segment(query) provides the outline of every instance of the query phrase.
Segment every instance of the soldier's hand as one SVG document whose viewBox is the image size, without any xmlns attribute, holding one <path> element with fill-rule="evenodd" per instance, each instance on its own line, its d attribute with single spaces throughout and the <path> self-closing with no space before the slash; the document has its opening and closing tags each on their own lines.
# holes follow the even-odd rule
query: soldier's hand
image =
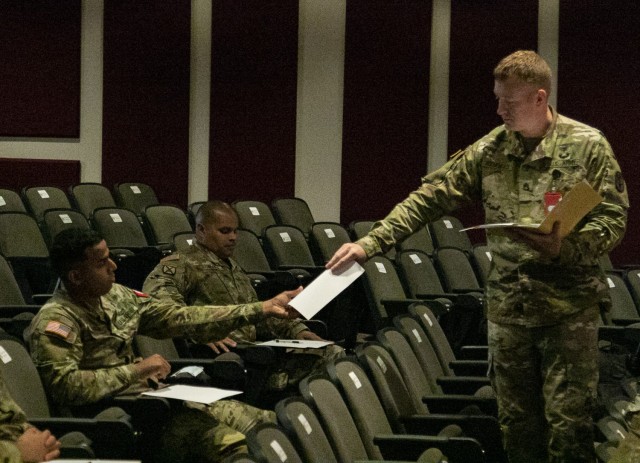
<svg viewBox="0 0 640 463">
<path fill-rule="evenodd" d="M 506 229 L 505 232 L 512 238 L 523 242 L 540 253 L 541 257 L 553 259 L 559 256 L 562 243 L 562 239 L 559 234 L 560 228 L 560 222 L 555 222 L 553 226 L 552 231 L 548 234 L 544 234 L 522 228 L 514 228 Z"/>
<path fill-rule="evenodd" d="M 171 371 L 171 367 L 167 360 L 158 354 L 154 354 L 134 364 L 141 379 L 146 379 L 151 378 L 155 380 L 161 380 L 167 377 Z"/>
<path fill-rule="evenodd" d="M 335 273 L 339 273 L 345 269 L 351 262 L 356 261 L 361 264 L 367 260 L 366 254 L 363 248 L 359 245 L 355 243 L 345 243 L 337 250 L 325 266 L 327 269 L 331 269 Z"/>
<path fill-rule="evenodd" d="M 309 330 L 305 330 L 300 332 L 296 335 L 296 339 L 303 340 L 323 341 L 325 339 L 323 339 L 315 333 Z"/>
<path fill-rule="evenodd" d="M 60 453 L 60 442 L 47 430 L 41 431 L 34 427 L 30 427 L 18 439 L 16 443 L 21 455 L 23 461 L 28 462 L 34 462 L 49 461 L 58 457 Z"/>
<path fill-rule="evenodd" d="M 289 306 L 289 302 L 298 294 L 303 290 L 302 285 L 295 290 L 287 291 L 279 294 L 270 300 L 263 302 L 263 311 L 265 315 L 274 316 L 280 318 L 284 318 L 291 319 L 299 317 L 299 314 L 296 310 Z"/>
<path fill-rule="evenodd" d="M 228 337 L 221 340 L 210 343 L 207 345 L 217 354 L 224 352 L 229 352 L 229 347 L 236 347 L 237 343 L 231 338 Z"/>
</svg>

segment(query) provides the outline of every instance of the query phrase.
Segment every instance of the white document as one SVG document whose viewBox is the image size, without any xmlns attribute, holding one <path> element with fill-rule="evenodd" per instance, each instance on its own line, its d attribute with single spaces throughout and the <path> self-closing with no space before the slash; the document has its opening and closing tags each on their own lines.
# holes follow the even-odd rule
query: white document
<svg viewBox="0 0 640 463">
<path fill-rule="evenodd" d="M 293 307 L 306 319 L 310 319 L 346 288 L 354 282 L 358 277 L 364 273 L 364 269 L 355 260 L 351 265 L 339 274 L 334 273 L 330 270 L 326 270 L 314 280 L 299 294 L 288 304 Z"/>
<path fill-rule="evenodd" d="M 173 385 L 154 391 L 143 392 L 142 394 L 151 396 L 169 398 L 209 404 L 228 397 L 241 394 L 241 391 L 221 389 L 212 387 L 181 385 Z"/>
<path fill-rule="evenodd" d="M 287 339 L 277 339 L 273 340 L 260 343 L 258 345 L 275 347 L 294 348 L 302 349 L 311 348 L 321 348 L 335 343 L 332 341 L 325 341 L 309 340 Z"/>
</svg>

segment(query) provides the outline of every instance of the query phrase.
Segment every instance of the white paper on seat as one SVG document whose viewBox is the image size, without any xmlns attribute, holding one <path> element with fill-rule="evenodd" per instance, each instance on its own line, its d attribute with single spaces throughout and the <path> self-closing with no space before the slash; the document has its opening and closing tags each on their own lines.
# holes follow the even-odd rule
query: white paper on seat
<svg viewBox="0 0 640 463">
<path fill-rule="evenodd" d="M 211 387 L 182 385 L 173 385 L 154 391 L 143 392 L 142 394 L 151 396 L 169 398 L 202 403 L 209 404 L 228 397 L 241 394 L 241 391 L 223 389 Z"/>
<path fill-rule="evenodd" d="M 355 261 L 341 273 L 335 273 L 330 270 L 326 270 L 315 279 L 299 294 L 288 304 L 296 309 L 304 318 L 309 319 L 314 316 L 332 300 L 356 280 L 365 270 Z"/>
<path fill-rule="evenodd" d="M 313 348 L 311 349 L 321 348 L 335 343 L 332 341 L 328 341 L 324 340 L 320 341 L 316 340 L 309 340 L 287 339 L 276 339 L 259 343 L 256 343 L 256 345 L 285 348 L 291 348 L 304 349 Z"/>
</svg>

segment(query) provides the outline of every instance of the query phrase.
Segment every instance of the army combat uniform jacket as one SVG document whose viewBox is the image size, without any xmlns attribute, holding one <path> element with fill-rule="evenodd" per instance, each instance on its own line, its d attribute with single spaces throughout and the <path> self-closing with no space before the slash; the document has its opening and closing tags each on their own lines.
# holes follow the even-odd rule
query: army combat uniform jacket
<svg viewBox="0 0 640 463">
<path fill-rule="evenodd" d="M 0 377 L 0 461 L 10 463 L 18 463 L 22 461 L 20 452 L 15 444 L 19 437 L 31 426 L 28 422 L 24 413 L 11 397 L 1 376 Z"/>
<path fill-rule="evenodd" d="M 386 250 L 422 225 L 437 219 L 455 209 L 466 200 L 482 200 L 487 223 L 540 223 L 544 218 L 544 197 L 546 192 L 555 191 L 566 193 L 577 183 L 585 180 L 604 198 L 564 240 L 559 257 L 552 260 L 543 258 L 525 244 L 511 239 L 498 229 L 487 230 L 487 240 L 493 259 L 486 287 L 488 318 L 491 322 L 529 326 L 551 325 L 566 317 L 594 306 L 607 297 L 607 287 L 604 275 L 597 265 L 598 257 L 612 249 L 621 239 L 625 230 L 628 204 L 626 187 L 610 145 L 601 132 L 586 125 L 553 112 L 552 126 L 530 155 L 525 150 L 521 136 L 500 126 L 452 158 L 441 168 L 423 178 L 421 186 L 395 207 L 385 219 L 377 223 L 370 235 L 358 241 L 369 257 Z"/>
<path fill-rule="evenodd" d="M 197 243 L 186 253 L 174 254 L 162 260 L 150 274 L 144 283 L 143 290 L 148 294 L 159 299 L 168 298 L 180 305 L 196 306 L 207 305 L 227 305 L 257 302 L 258 298 L 247 275 L 232 258 L 228 265 L 212 252 Z M 270 340 L 276 338 L 285 338 L 294 339 L 298 333 L 308 329 L 301 321 L 279 319 L 271 317 L 252 325 L 245 325 L 227 335 L 237 342 L 263 340 Z"/>
<path fill-rule="evenodd" d="M 52 298 L 41 308 L 28 329 L 28 338 L 31 354 L 50 396 L 61 406 L 92 404 L 106 398 L 127 393 L 138 393 L 148 389 L 147 383 L 138 377 L 134 364 L 137 359 L 132 347 L 134 334 L 142 334 L 159 338 L 185 336 L 205 342 L 222 338 L 229 332 L 245 324 L 256 323 L 263 319 L 262 302 L 223 307 L 180 307 L 170 301 L 157 300 L 145 294 L 114 283 L 110 292 L 100 298 L 99 304 L 94 307 L 73 302 L 64 289 L 57 290 Z"/>
</svg>

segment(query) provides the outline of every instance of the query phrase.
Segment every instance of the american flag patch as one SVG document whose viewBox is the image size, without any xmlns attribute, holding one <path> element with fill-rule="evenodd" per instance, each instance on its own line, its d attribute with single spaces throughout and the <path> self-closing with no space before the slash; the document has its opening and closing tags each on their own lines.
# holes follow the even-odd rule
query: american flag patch
<svg viewBox="0 0 640 463">
<path fill-rule="evenodd" d="M 55 334 L 63 338 L 63 339 L 67 339 L 72 333 L 71 327 L 63 324 L 57 321 L 49 321 L 45 329 L 45 333 Z"/>
</svg>

